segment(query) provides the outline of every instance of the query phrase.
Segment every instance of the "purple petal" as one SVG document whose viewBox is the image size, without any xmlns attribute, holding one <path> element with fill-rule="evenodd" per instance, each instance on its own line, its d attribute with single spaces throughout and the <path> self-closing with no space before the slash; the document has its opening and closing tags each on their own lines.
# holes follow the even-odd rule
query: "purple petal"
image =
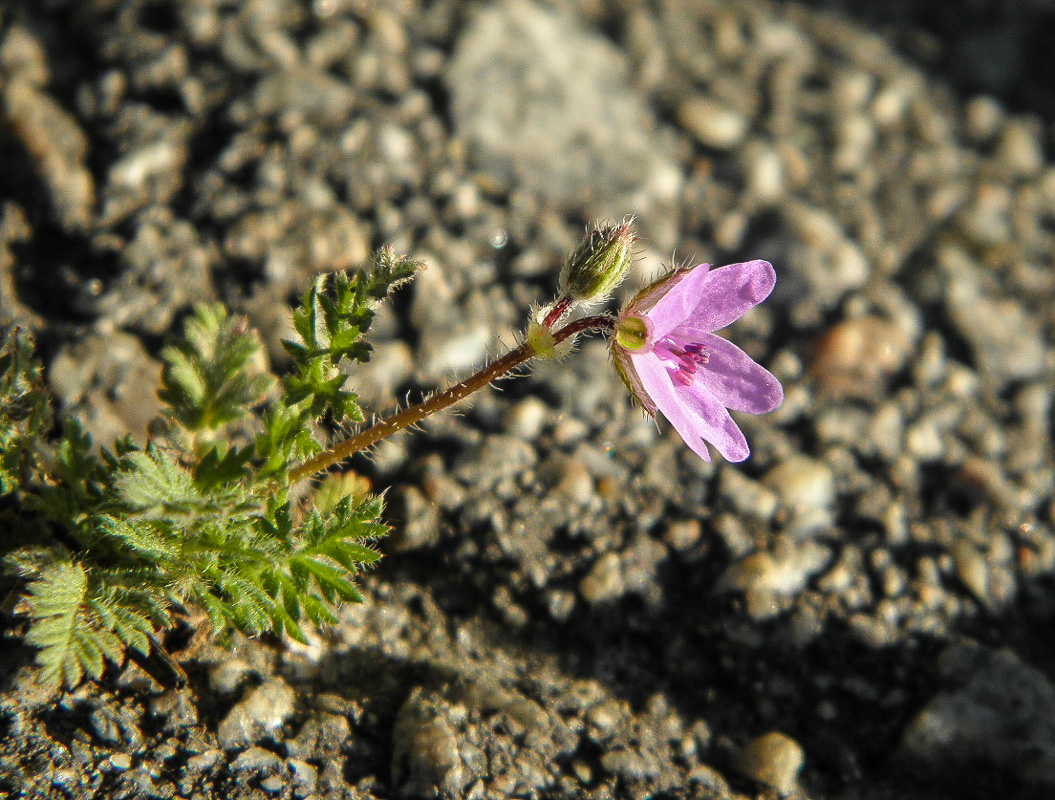
<svg viewBox="0 0 1055 800">
<path fill-rule="evenodd" d="M 668 285 L 664 287 L 665 291 L 645 312 L 653 324 L 653 335 L 655 340 L 661 339 L 677 326 L 687 321 L 700 302 L 701 295 L 700 286 L 708 275 L 709 265 L 701 264 L 680 274 L 676 273 L 672 276 Z M 652 294 L 647 299 L 652 300 Z"/>
<path fill-rule="evenodd" d="M 634 297 L 630 304 L 637 313 L 647 314 L 659 300 L 691 273 L 698 273 L 697 277 L 701 274 L 706 273 L 710 268 L 709 264 L 703 263 L 690 268 L 677 269 L 659 277 Z"/>
<path fill-rule="evenodd" d="M 679 395 L 684 409 L 695 417 L 695 421 L 697 433 L 713 445 L 728 462 L 742 462 L 750 456 L 750 450 L 744 435 L 721 401 L 702 388 L 696 389 L 695 385 Z"/>
<path fill-rule="evenodd" d="M 782 386 L 775 376 L 755 362 L 739 347 L 717 335 L 683 326 L 673 331 L 672 336 L 682 341 L 700 343 L 709 360 L 696 373 L 695 380 L 690 389 L 702 388 L 729 409 L 755 414 L 767 413 L 776 409 L 782 404 L 784 396 Z"/>
<path fill-rule="evenodd" d="M 650 354 L 633 357 L 639 379 L 652 400 L 690 448 L 706 462 L 711 460 L 708 450 L 700 435 L 696 431 L 692 419 L 681 407 L 668 371 L 662 361 Z"/>
<path fill-rule="evenodd" d="M 726 266 L 696 275 L 695 271 L 672 288 L 653 308 L 648 315 L 654 321 L 655 337 L 661 338 L 675 328 L 685 324 L 707 332 L 724 328 L 767 297 L 775 286 L 776 276 L 773 267 L 766 261 L 756 260 Z"/>
<path fill-rule="evenodd" d="M 750 452 L 744 436 L 720 401 L 703 389 L 691 392 L 682 387 L 675 387 L 667 367 L 659 358 L 651 354 L 632 357 L 642 385 L 660 410 L 691 449 L 706 461 L 710 461 L 710 455 L 704 441 L 710 442 L 724 458 L 730 461 L 741 461 L 747 458 Z"/>
</svg>

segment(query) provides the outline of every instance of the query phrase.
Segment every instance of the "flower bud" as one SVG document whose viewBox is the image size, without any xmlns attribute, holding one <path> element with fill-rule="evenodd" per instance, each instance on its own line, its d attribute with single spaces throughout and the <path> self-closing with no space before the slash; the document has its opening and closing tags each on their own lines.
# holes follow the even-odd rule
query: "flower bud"
<svg viewBox="0 0 1055 800">
<path fill-rule="evenodd" d="M 635 239 L 632 227 L 632 220 L 628 220 L 619 225 L 597 226 L 588 233 L 568 258 L 561 273 L 560 284 L 562 295 L 576 302 L 589 302 L 601 300 L 622 282 L 631 258 L 631 247 Z"/>
</svg>

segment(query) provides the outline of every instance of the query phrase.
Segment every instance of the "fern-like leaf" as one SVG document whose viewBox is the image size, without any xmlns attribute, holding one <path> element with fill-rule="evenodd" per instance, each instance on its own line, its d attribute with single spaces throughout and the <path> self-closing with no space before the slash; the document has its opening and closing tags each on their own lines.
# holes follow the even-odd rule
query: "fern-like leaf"
<svg viewBox="0 0 1055 800">
<path fill-rule="evenodd" d="M 121 657 L 121 643 L 111 631 L 93 629 L 87 614 L 88 575 L 80 565 L 71 561 L 58 561 L 46 567 L 38 579 L 30 583 L 26 599 L 30 620 L 26 641 L 39 649 L 37 660 L 42 668 L 42 680 L 48 684 L 76 685 L 86 676 L 95 680 L 102 674 L 107 656 Z"/>
<path fill-rule="evenodd" d="M 229 317 L 221 304 L 195 304 L 193 316 L 185 322 L 183 338 L 170 343 L 161 353 L 165 364 L 159 398 L 170 407 L 170 414 L 189 431 L 215 430 L 246 418 L 252 408 L 261 403 L 272 382 L 262 367 L 262 350 L 256 334 L 249 329 L 243 317 Z"/>
<path fill-rule="evenodd" d="M 206 492 L 243 479 L 249 476 L 248 465 L 254 454 L 254 447 L 250 446 L 229 448 L 221 442 L 207 450 L 193 469 L 193 480 L 199 491 Z"/>
<path fill-rule="evenodd" d="M 198 504 L 201 498 L 190 472 L 184 468 L 168 453 L 151 448 L 149 452 L 134 452 L 126 456 L 127 467 L 118 476 L 115 483 L 118 499 L 131 510 L 136 511 L 163 506 L 174 508 L 184 508 Z"/>
<path fill-rule="evenodd" d="M 4 327 L 0 332 L 0 496 L 10 493 L 40 469 L 37 463 L 42 444 L 52 425 L 51 406 L 42 382 L 40 366 L 31 337 L 19 328 Z"/>
<path fill-rule="evenodd" d="M 302 544 L 269 571 L 266 578 L 272 596 L 281 601 L 285 610 L 284 627 L 290 635 L 301 636 L 297 624 L 303 612 L 316 624 L 333 621 L 333 611 L 343 602 L 362 602 L 362 596 L 353 581 L 354 574 L 380 559 L 380 553 L 362 542 L 384 535 L 388 528 L 378 520 L 382 508 L 378 497 L 364 502 L 348 497 L 338 502 L 326 517 L 313 510 L 301 531 Z"/>
<path fill-rule="evenodd" d="M 381 556 L 371 543 L 388 530 L 380 521 L 381 499 L 362 496 L 367 489 L 353 481 L 331 481 L 316 511 L 304 511 L 289 500 L 288 469 L 322 449 L 316 433 L 320 422 L 362 420 L 355 394 L 345 389 L 344 361 L 367 361 L 371 350 L 362 337 L 373 321 L 373 305 L 421 266 L 387 248 L 379 251 L 368 271 L 319 277 L 292 318 L 299 341 L 285 343 L 295 366 L 264 413 L 252 445 L 247 445 L 253 411 L 266 402 L 271 386 L 256 335 L 217 305 L 196 305 L 181 339 L 166 345 L 160 398 L 169 406 L 151 444 L 141 450 L 126 438 L 101 451 L 75 422 L 64 422 L 59 440 L 49 443 L 51 410 L 29 339 L 16 331 L 0 335 L 0 494 L 11 493 L 20 509 L 3 566 L 24 592 L 18 609 L 28 618 L 27 642 L 37 648 L 44 681 L 69 685 L 101 676 L 108 663 L 121 664 L 130 649 L 147 655 L 157 632 L 170 624 L 175 611 L 194 603 L 206 611 L 217 633 L 232 626 L 250 634 L 271 630 L 304 640 L 303 623 L 333 624 L 339 604 L 363 600 L 354 578 Z"/>
<path fill-rule="evenodd" d="M 395 287 L 409 279 L 422 267 L 421 263 L 395 253 L 391 247 L 377 251 L 369 270 L 356 274 L 334 273 L 316 278 L 293 315 L 293 324 L 300 341 L 283 341 L 297 371 L 282 382 L 287 401 L 294 403 L 309 399 L 312 416 L 320 416 L 328 409 L 340 420 L 362 421 L 355 394 L 342 389 L 346 376 L 337 369 L 343 359 L 365 361 L 369 359 L 370 346 L 361 338 L 371 325 L 374 315 L 373 306 Z"/>
</svg>

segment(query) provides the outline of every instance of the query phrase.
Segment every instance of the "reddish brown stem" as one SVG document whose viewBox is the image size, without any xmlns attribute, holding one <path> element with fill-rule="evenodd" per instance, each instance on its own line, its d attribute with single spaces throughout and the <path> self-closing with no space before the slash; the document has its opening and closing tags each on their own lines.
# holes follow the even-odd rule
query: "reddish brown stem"
<svg viewBox="0 0 1055 800">
<path fill-rule="evenodd" d="M 293 484 L 322 471 L 353 454 L 374 444 L 384 438 L 420 421 L 429 415 L 453 405 L 537 355 L 531 345 L 525 342 L 472 376 L 338 443 L 333 447 L 298 465 L 289 471 L 289 483 Z M 594 316 L 576 320 L 552 334 L 554 345 L 590 330 L 612 330 L 615 320 L 608 316 Z"/>
<path fill-rule="evenodd" d="M 561 296 L 556 302 L 553 307 L 547 314 L 542 323 L 543 326 L 548 329 L 559 322 L 574 305 L 574 301 L 571 297 L 565 296 Z"/>
</svg>

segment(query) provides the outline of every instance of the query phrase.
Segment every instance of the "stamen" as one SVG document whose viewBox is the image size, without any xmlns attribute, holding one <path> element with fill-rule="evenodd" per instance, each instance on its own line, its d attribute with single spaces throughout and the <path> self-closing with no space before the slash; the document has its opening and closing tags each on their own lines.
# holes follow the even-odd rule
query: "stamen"
<svg viewBox="0 0 1055 800">
<path fill-rule="evenodd" d="M 670 374 L 675 382 L 686 387 L 692 384 L 695 379 L 697 368 L 707 363 L 709 359 L 708 355 L 701 344 L 696 342 L 681 342 L 670 337 L 666 337 L 654 346 L 653 352 L 662 359 L 671 363 Z"/>
</svg>

